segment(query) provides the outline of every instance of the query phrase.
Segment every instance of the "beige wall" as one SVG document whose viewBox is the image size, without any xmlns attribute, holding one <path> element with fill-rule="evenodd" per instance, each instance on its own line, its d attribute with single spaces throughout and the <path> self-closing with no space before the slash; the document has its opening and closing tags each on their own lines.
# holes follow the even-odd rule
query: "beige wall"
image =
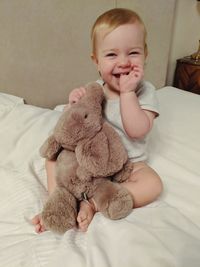
<svg viewBox="0 0 200 267">
<path fill-rule="evenodd" d="M 68 93 L 73 88 L 96 78 L 97 74 L 90 59 L 90 28 L 97 15 L 111 8 L 115 5 L 115 1 L 109 0 L 94 1 L 90 0 L 83 1 L 78 0 L 0 0 L 0 91 L 2 91 L 24 97 L 27 102 L 36 105 L 49 107 L 59 103 L 66 102 Z"/>
<path fill-rule="evenodd" d="M 176 62 L 176 60 L 185 56 L 191 55 L 192 53 L 197 51 L 198 47 L 198 40 L 200 40 L 200 2 L 193 0 L 177 0 L 175 11 L 174 24 L 172 35 L 172 41 L 169 60 L 167 79 L 167 84 L 172 86 Z"/>
<path fill-rule="evenodd" d="M 158 88 L 165 85 L 173 20 L 175 0 L 62 0 L 0 0 L 0 91 L 20 96 L 24 98 L 29 103 L 40 106 L 52 107 L 56 104 L 67 102 L 69 91 L 73 88 L 86 83 L 97 78 L 98 74 L 90 59 L 90 29 L 95 19 L 103 12 L 111 8 L 118 7 L 125 7 L 133 9 L 139 13 L 147 26 L 148 34 L 149 55 L 146 70 L 146 78 L 155 84 Z"/>
</svg>

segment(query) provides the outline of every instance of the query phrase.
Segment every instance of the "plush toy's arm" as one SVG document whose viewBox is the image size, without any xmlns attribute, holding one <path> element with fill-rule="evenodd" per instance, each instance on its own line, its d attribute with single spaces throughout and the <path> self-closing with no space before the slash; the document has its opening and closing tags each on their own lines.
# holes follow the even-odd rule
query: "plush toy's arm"
<svg viewBox="0 0 200 267">
<path fill-rule="evenodd" d="M 45 143 L 41 146 L 40 151 L 41 156 L 50 160 L 54 160 L 58 157 L 57 156 L 61 150 L 62 148 L 60 144 L 56 141 L 53 135 L 52 135 L 44 142 Z"/>
<path fill-rule="evenodd" d="M 124 165 L 122 169 L 118 172 L 112 176 L 113 181 L 120 183 L 121 183 L 129 179 L 134 168 L 134 163 L 129 161 L 127 161 Z"/>
<path fill-rule="evenodd" d="M 108 141 L 106 136 L 103 132 L 99 132 L 95 137 L 83 142 L 83 143 L 77 146 L 75 150 L 76 155 L 79 165 L 90 172 L 94 176 L 105 176 L 107 174 L 108 170 L 108 164 L 109 152 Z"/>
</svg>

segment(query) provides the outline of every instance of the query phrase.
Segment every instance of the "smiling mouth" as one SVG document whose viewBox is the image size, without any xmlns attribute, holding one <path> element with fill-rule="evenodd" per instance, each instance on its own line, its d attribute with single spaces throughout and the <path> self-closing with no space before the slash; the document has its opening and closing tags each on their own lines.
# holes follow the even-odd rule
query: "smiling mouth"
<svg viewBox="0 0 200 267">
<path fill-rule="evenodd" d="M 119 78 L 120 78 L 121 75 L 128 75 L 129 73 L 130 72 L 127 72 L 123 73 L 113 74 L 114 77 Z"/>
</svg>

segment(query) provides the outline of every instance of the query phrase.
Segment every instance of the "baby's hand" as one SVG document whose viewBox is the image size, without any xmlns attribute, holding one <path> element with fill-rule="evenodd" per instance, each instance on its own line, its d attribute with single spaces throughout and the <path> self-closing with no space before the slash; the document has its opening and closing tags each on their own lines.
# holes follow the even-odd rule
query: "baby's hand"
<svg viewBox="0 0 200 267">
<path fill-rule="evenodd" d="M 121 75 L 120 78 L 120 92 L 122 93 L 131 92 L 129 91 L 134 91 L 138 88 L 137 87 L 143 78 L 144 76 L 144 71 L 143 66 L 135 65 L 132 68 L 132 69 L 129 74 Z"/>
<path fill-rule="evenodd" d="M 81 87 L 73 89 L 69 95 L 69 103 L 70 105 L 78 102 L 86 93 L 86 89 L 84 87 Z"/>
</svg>

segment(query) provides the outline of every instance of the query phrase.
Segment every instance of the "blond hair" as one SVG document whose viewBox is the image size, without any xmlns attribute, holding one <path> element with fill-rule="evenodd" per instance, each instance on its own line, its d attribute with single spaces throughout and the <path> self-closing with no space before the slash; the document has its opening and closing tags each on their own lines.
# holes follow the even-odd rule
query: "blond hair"
<svg viewBox="0 0 200 267">
<path fill-rule="evenodd" d="M 146 45 L 147 32 L 144 24 L 142 20 L 139 15 L 135 12 L 131 10 L 122 8 L 115 8 L 108 11 L 107 11 L 98 17 L 93 26 L 91 31 L 92 51 L 92 55 L 96 57 L 97 43 L 97 36 L 100 31 L 104 29 L 105 33 L 104 37 L 109 33 L 118 27 L 125 24 L 138 23 L 143 26 L 144 32 L 144 46 L 145 54 L 147 54 L 147 43 Z"/>
</svg>

